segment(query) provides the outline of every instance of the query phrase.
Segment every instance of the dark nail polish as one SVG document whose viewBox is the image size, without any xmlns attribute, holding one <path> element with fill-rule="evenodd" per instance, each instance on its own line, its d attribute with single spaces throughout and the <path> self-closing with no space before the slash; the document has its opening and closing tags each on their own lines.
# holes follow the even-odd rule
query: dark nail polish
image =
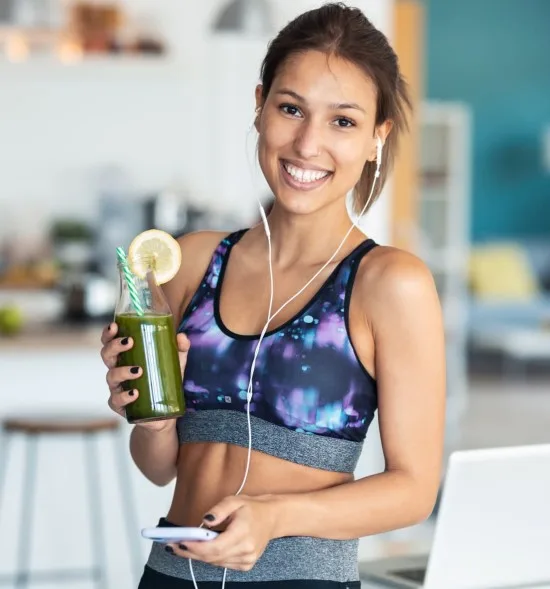
<svg viewBox="0 0 550 589">
<path fill-rule="evenodd" d="M 134 390 L 130 390 L 129 392 L 128 390 L 128 395 L 132 397 L 135 395 L 135 391 Z"/>
<path fill-rule="evenodd" d="M 165 546 L 165 551 L 169 553 L 170 554 L 174 554 L 174 549 L 170 546 Z"/>
<path fill-rule="evenodd" d="M 130 371 L 133 374 L 138 374 L 139 371 L 139 367 L 135 366 L 131 368 Z"/>
<path fill-rule="evenodd" d="M 179 548 L 184 551 L 187 551 L 188 550 L 186 546 L 187 545 L 181 544 L 179 544 Z"/>
<path fill-rule="evenodd" d="M 126 345 L 129 343 L 129 338 L 127 337 L 121 340 L 121 345 L 125 346 Z"/>
<path fill-rule="evenodd" d="M 207 514 L 204 516 L 204 520 L 211 522 L 212 522 L 216 519 L 215 515 L 211 514 Z"/>
</svg>

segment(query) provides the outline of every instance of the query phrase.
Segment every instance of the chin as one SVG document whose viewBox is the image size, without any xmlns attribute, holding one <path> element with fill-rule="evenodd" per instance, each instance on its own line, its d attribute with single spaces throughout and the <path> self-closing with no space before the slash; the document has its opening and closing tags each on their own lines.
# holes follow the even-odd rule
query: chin
<svg viewBox="0 0 550 589">
<path fill-rule="evenodd" d="M 317 195 L 317 198 L 311 195 L 305 196 L 302 194 L 298 194 L 283 187 L 280 187 L 275 194 L 278 205 L 288 213 L 296 215 L 306 215 L 314 213 L 325 207 L 327 203 L 326 198 L 322 198 L 321 195 Z"/>
</svg>

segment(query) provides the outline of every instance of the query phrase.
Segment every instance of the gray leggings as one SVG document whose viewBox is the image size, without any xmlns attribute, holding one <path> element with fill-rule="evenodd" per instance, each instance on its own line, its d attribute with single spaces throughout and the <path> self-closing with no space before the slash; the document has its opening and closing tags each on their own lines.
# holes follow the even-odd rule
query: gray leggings
<svg viewBox="0 0 550 589">
<path fill-rule="evenodd" d="M 225 589 L 360 589 L 360 581 L 345 583 L 318 580 L 287 580 L 285 581 L 241 582 L 226 582 Z M 146 566 L 143 576 L 139 585 L 138 589 L 195 589 L 192 581 L 181 579 L 160 573 Z M 221 577 L 219 581 L 197 581 L 197 586 L 201 589 L 221 589 Z"/>
</svg>

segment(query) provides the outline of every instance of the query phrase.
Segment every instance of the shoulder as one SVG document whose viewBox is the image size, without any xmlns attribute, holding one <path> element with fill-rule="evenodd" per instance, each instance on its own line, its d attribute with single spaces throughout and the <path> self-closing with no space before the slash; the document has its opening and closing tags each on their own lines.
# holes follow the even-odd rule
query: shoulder
<svg viewBox="0 0 550 589">
<path fill-rule="evenodd" d="M 383 310 L 391 311 L 403 307 L 410 307 L 419 310 L 418 305 L 423 309 L 426 305 L 439 304 L 435 283 L 432 275 L 429 269 L 423 261 L 412 253 L 396 248 L 388 246 L 378 246 L 362 260 L 358 270 L 354 288 L 357 290 L 364 307 L 379 312 Z"/>
<path fill-rule="evenodd" d="M 197 267 L 201 267 L 205 270 L 215 250 L 222 240 L 230 234 L 230 232 L 222 231 L 198 231 L 185 234 L 177 239 L 182 253 L 182 261 L 180 271 L 191 270 Z"/>
<path fill-rule="evenodd" d="M 177 238 L 181 251 L 181 265 L 175 277 L 169 282 L 162 286 L 170 305 L 175 314 L 181 314 L 189 299 L 199 286 L 217 247 L 224 238 L 228 236 L 231 232 L 217 231 L 198 231 L 189 233 Z"/>
</svg>

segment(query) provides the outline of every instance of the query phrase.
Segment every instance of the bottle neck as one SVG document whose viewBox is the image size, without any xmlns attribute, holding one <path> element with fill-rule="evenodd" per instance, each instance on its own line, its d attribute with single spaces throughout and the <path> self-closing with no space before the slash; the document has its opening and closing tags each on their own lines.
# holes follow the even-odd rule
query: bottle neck
<svg viewBox="0 0 550 589">
<path fill-rule="evenodd" d="M 145 277 L 136 275 L 130 272 L 129 269 L 119 264 L 119 295 L 116 306 L 115 314 L 161 314 L 163 315 L 170 314 L 170 309 L 162 288 L 158 285 L 153 271 L 149 271 Z"/>
</svg>

